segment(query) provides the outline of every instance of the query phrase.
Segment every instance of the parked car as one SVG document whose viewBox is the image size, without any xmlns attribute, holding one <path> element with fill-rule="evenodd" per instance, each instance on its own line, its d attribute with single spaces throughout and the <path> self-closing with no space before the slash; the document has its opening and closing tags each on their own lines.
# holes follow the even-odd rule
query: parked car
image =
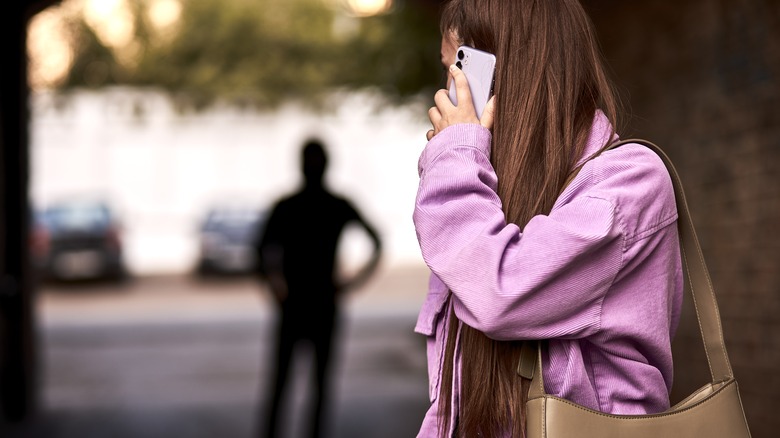
<svg viewBox="0 0 780 438">
<path fill-rule="evenodd" d="M 199 230 L 200 256 L 197 267 L 198 274 L 247 274 L 256 270 L 257 262 L 254 247 L 260 229 L 265 219 L 265 214 L 261 210 L 242 207 L 217 207 L 209 210 Z"/>
<path fill-rule="evenodd" d="M 62 280 L 111 279 L 119 280 L 126 276 L 122 258 L 122 245 L 119 226 L 116 218 L 108 206 L 101 202 L 90 202 L 80 201 L 55 204 L 34 214 L 32 229 L 31 246 L 34 264 L 45 279 Z"/>
</svg>

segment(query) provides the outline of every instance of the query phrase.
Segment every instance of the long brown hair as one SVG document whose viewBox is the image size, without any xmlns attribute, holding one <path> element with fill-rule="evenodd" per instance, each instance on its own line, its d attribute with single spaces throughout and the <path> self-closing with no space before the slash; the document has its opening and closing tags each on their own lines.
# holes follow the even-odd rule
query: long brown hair
<svg viewBox="0 0 780 438">
<path fill-rule="evenodd" d="M 450 0 L 444 5 L 441 22 L 442 35 L 454 32 L 461 43 L 495 54 L 497 59 L 494 92 L 496 100 L 491 161 L 498 178 L 498 192 L 507 221 L 523 227 L 535 215 L 548 214 L 584 149 L 597 110 L 602 110 L 614 127 L 617 123 L 619 100 L 606 71 L 591 22 L 578 0 Z M 523 437 L 525 429 L 525 404 L 528 382 L 515 373 L 521 341 L 496 341 L 459 321 L 453 312 L 448 334 L 439 399 L 440 435 L 446 436 L 450 426 L 456 333 L 460 325 L 461 372 L 460 412 L 456 426 L 457 436 L 493 438 L 511 432 L 511 437 Z"/>
</svg>

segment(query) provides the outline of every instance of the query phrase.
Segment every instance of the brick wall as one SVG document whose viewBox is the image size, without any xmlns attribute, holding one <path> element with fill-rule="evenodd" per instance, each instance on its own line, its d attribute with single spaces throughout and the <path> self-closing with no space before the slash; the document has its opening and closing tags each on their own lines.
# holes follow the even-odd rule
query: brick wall
<svg viewBox="0 0 780 438">
<path fill-rule="evenodd" d="M 662 146 L 675 162 L 683 180 L 692 213 L 719 299 L 727 345 L 754 438 L 775 436 L 780 421 L 780 329 L 780 0 L 656 0 L 650 1 L 584 0 L 601 38 L 603 48 L 633 113 L 622 135 L 642 136 Z M 675 341 L 676 378 L 673 399 L 707 382 L 706 365 L 693 316 L 688 312 Z"/>
</svg>

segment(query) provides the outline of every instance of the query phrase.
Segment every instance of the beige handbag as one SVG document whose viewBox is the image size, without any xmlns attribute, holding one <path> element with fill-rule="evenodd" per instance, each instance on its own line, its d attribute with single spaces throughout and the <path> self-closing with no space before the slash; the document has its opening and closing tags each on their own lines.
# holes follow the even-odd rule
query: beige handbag
<svg viewBox="0 0 780 438">
<path fill-rule="evenodd" d="M 615 415 L 602 413 L 545 393 L 541 368 L 542 354 L 537 342 L 525 342 L 518 370 L 519 375 L 532 380 L 526 405 L 527 438 L 663 438 L 667 437 L 726 438 L 744 438 L 750 435 L 738 390 L 725 347 L 716 298 L 690 216 L 680 179 L 668 156 L 657 146 L 647 141 L 634 139 L 621 141 L 609 146 L 608 150 L 629 143 L 639 143 L 651 149 L 660 156 L 670 173 L 674 187 L 679 218 L 678 224 L 682 257 L 711 373 L 711 382 L 665 412 L 649 415 Z"/>
</svg>

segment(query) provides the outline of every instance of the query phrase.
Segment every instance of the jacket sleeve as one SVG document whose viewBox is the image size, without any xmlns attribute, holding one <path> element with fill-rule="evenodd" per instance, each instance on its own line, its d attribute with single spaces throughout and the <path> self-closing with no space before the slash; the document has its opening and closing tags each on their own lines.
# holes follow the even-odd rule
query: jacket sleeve
<svg viewBox="0 0 780 438">
<path fill-rule="evenodd" d="M 557 207 L 548 216 L 540 215 L 531 219 L 522 230 L 515 224 L 507 224 L 496 192 L 497 178 L 489 160 L 490 132 L 478 125 L 456 125 L 443 130 L 426 147 L 419 161 L 420 181 L 414 214 L 417 236 L 425 262 L 452 292 L 456 315 L 465 323 L 498 340 L 523 339 L 578 338 L 592 334 L 599 330 L 602 301 L 620 267 L 622 260 L 622 236 L 613 203 L 595 196 L 582 195 L 563 206 Z"/>
</svg>

